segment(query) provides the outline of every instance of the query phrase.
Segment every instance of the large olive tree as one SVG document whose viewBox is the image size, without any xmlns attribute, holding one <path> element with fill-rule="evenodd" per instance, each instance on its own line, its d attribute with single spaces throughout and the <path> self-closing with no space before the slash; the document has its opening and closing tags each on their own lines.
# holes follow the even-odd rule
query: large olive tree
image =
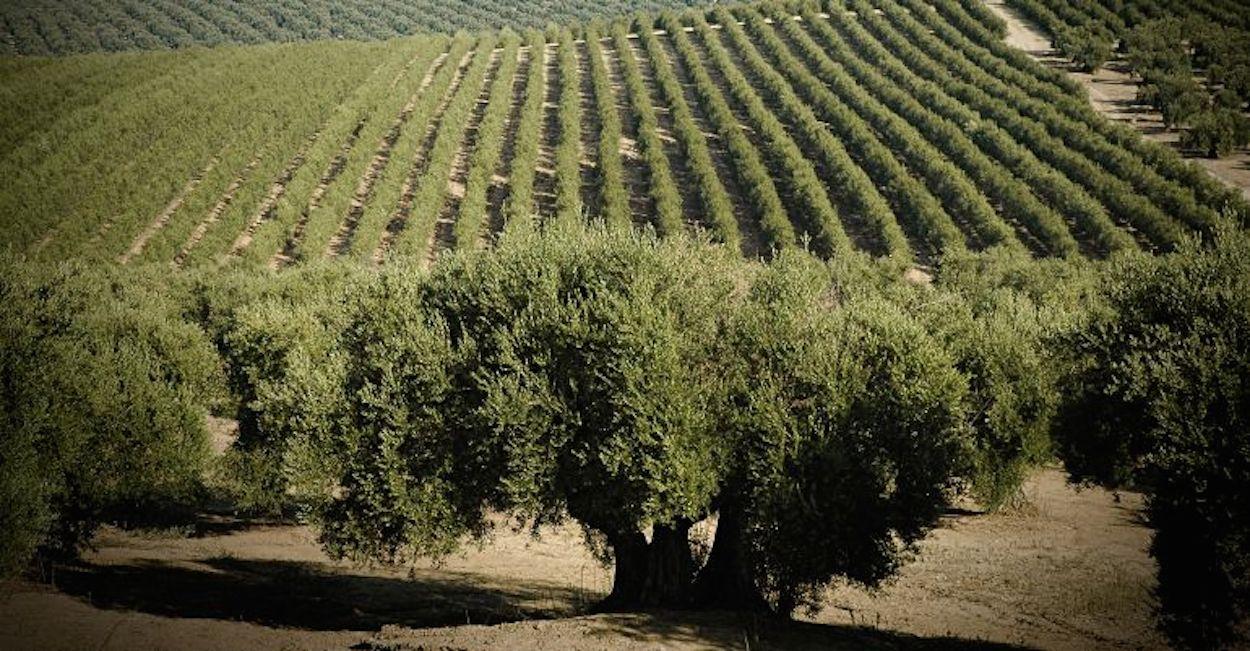
<svg viewBox="0 0 1250 651">
<path fill-rule="evenodd" d="M 659 243 L 644 237 L 594 231 L 509 236 L 493 252 L 462 255 L 442 261 L 428 277 L 399 263 L 356 298 L 339 343 L 347 364 L 343 378 L 344 412 L 324 449 L 340 469 L 315 509 L 327 548 L 343 556 L 394 561 L 449 552 L 466 540 L 489 532 L 489 514 L 499 510 L 534 525 L 570 516 L 606 546 L 615 562 L 613 589 L 602 608 L 727 605 L 788 611 L 817 600 L 823 587 L 838 576 L 874 584 L 894 571 L 904 550 L 935 523 L 957 477 L 970 466 L 964 380 L 941 345 L 901 308 L 833 284 L 828 267 L 801 253 L 786 254 L 769 266 L 742 261 L 732 251 L 684 241 Z M 716 537 L 704 568 L 692 560 L 689 527 L 717 514 Z"/>
</svg>

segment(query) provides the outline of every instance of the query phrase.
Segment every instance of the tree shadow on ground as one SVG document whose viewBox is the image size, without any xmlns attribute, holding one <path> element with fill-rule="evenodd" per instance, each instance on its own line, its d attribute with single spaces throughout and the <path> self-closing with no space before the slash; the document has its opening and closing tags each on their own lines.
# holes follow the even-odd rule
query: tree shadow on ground
<svg viewBox="0 0 1250 651">
<path fill-rule="evenodd" d="M 171 564 L 156 562 L 125 565 L 78 564 L 59 567 L 54 578 L 57 589 L 88 601 L 98 608 L 131 610 L 172 617 L 244 621 L 268 626 L 322 631 L 337 630 L 376 630 L 387 624 L 419 628 L 466 624 L 495 624 L 526 619 L 543 619 L 570 613 L 571 605 L 586 602 L 586 594 L 562 584 L 508 582 L 504 584 L 492 583 L 489 577 L 461 572 L 439 572 L 437 579 L 355 575 L 316 563 L 273 560 L 245 560 L 221 557 L 199 562 Z"/>
<path fill-rule="evenodd" d="M 571 615 L 575 604 L 585 604 L 587 595 L 567 586 L 553 583 L 508 581 L 502 585 L 481 574 L 441 571 L 436 579 L 356 575 L 315 563 L 219 557 L 196 563 L 109 565 L 79 564 L 58 568 L 56 587 L 101 608 L 139 611 L 168 617 L 217 619 L 316 631 L 379 631 L 386 625 L 389 639 L 361 643 L 356 648 L 379 651 L 413 649 L 423 646 L 418 640 L 404 641 L 404 630 L 475 624 L 490 625 Z M 724 612 L 658 612 L 578 617 L 561 623 L 580 629 L 588 643 L 607 646 L 624 641 L 643 646 L 691 645 L 705 648 L 798 649 L 1015 649 L 1019 647 L 946 637 L 922 637 L 864 627 L 787 621 L 769 617 Z"/>
</svg>

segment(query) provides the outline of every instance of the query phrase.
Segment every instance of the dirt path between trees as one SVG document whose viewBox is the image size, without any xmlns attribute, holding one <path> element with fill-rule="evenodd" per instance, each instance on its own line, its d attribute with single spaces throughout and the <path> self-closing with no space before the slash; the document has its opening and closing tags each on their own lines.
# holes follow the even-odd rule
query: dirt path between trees
<svg viewBox="0 0 1250 651">
<path fill-rule="evenodd" d="M 1179 132 L 1165 129 L 1160 113 L 1140 104 L 1136 100 L 1140 80 L 1130 75 L 1128 65 L 1122 60 L 1114 60 L 1093 74 L 1072 71 L 1070 63 L 1055 48 L 1043 29 L 1005 4 L 1004 0 L 985 0 L 988 7 L 1005 21 L 1008 27 L 1006 43 L 1025 51 L 1044 65 L 1067 69 L 1070 76 L 1078 81 L 1086 88 L 1094 108 L 1111 120 L 1127 123 L 1136 129 L 1146 138 L 1170 145 L 1179 150 Z M 1218 159 L 1191 156 L 1189 152 L 1180 151 L 1189 160 L 1198 164 L 1218 179 L 1239 190 L 1250 200 L 1250 149 L 1242 148 L 1229 157 Z"/>
<path fill-rule="evenodd" d="M 471 159 L 477 147 L 480 127 L 485 115 L 492 87 L 501 67 L 503 50 L 492 50 L 486 71 L 452 161 L 446 184 L 446 192 L 432 231 L 425 247 L 427 264 L 432 264 L 440 253 L 454 249 L 457 245 L 455 234 L 455 222 L 459 217 L 460 207 L 465 195 Z"/>
</svg>

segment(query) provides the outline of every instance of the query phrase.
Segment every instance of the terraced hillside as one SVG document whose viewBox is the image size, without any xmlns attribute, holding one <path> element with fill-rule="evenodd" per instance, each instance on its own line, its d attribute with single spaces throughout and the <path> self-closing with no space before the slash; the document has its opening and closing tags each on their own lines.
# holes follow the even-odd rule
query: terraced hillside
<svg viewBox="0 0 1250 651">
<path fill-rule="evenodd" d="M 534 2 L 519 0 L 366 0 L 289 0 L 262 2 L 230 0 L 10 0 L 0 4 L 0 54 L 47 55 L 126 50 L 179 48 L 197 45 L 244 44 L 330 39 L 376 40 L 421 33 L 453 33 L 458 30 L 479 31 L 504 28 L 544 28 L 549 25 L 684 7 L 696 4 L 690 0 L 566 0 Z"/>
<path fill-rule="evenodd" d="M 323 43 L 48 59 L 3 59 L 0 131 L 12 145 L 0 158 L 0 212 L 5 224 L 0 246 L 38 259 L 76 257 L 127 264 L 285 266 L 315 259 L 352 257 L 377 264 L 399 254 L 432 258 L 444 250 L 488 245 L 500 231 L 556 221 L 601 219 L 620 228 L 652 227 L 662 234 L 701 230 L 751 257 L 798 245 L 830 258 L 854 251 L 927 265 L 947 251 L 1008 247 L 1043 256 L 1104 256 L 1123 249 L 1170 250 L 1189 232 L 1208 232 L 1222 219 L 1246 220 L 1250 209 L 1234 192 L 1161 145 L 1097 115 L 1076 83 L 1002 43 L 980 5 L 968 0 L 849 0 L 820 7 L 773 3 L 675 14 L 569 31 L 414 37 L 378 43 Z"/>
</svg>

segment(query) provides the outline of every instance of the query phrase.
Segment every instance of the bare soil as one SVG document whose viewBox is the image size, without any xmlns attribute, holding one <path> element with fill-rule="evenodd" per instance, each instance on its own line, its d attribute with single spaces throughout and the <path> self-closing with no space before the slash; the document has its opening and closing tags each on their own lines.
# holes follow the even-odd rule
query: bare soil
<svg viewBox="0 0 1250 651">
<path fill-rule="evenodd" d="M 969 647 L 976 641 L 1044 648 L 1155 648 L 1164 645 L 1153 629 L 1151 592 L 1155 568 L 1146 553 L 1150 532 L 1139 524 L 1140 496 L 1070 488 L 1056 469 L 1039 472 L 1025 487 L 1025 506 L 1006 513 L 951 512 L 895 580 L 877 591 L 841 586 L 832 590 L 825 608 L 790 624 L 720 613 L 653 613 L 633 615 L 580 615 L 609 589 L 610 573 L 586 551 L 579 529 L 571 524 L 544 529 L 539 539 L 499 521 L 493 541 L 436 564 L 426 562 L 407 567 L 362 567 L 326 557 L 307 526 L 206 515 L 183 531 L 152 533 L 105 530 L 80 565 L 55 568 L 51 584 L 17 581 L 0 584 L 0 649 L 206 649 L 657 648 L 830 648 Z M 227 422 L 215 424 L 219 444 L 232 436 Z"/>
<path fill-rule="evenodd" d="M 435 141 L 445 113 L 453 96 L 458 91 L 474 52 L 470 49 L 460 59 L 442 99 L 427 121 L 426 131 L 411 164 L 409 171 L 401 187 L 401 195 L 397 206 L 390 218 L 373 256 L 374 264 L 381 264 L 395 239 L 404 227 L 411 212 L 413 202 L 420 183 L 428 167 L 429 155 Z M 438 58 L 439 65 L 448 58 L 448 53 L 444 53 Z M 432 84 L 433 74 L 429 76 Z M 423 82 L 426 87 L 430 84 Z"/>
<path fill-rule="evenodd" d="M 1250 199 L 1250 149 L 1241 148 L 1232 155 L 1221 159 L 1206 158 L 1180 148 L 1178 131 L 1165 129 L 1160 113 L 1137 102 L 1137 90 L 1141 81 L 1129 74 L 1127 63 L 1115 59 L 1093 74 L 1073 70 L 1070 62 L 1057 51 L 1043 29 L 1023 16 L 1000 0 L 986 0 L 986 4 L 1008 24 L 1007 43 L 1023 50 L 1044 64 L 1065 69 L 1086 88 L 1094 108 L 1110 119 L 1127 123 L 1135 128 L 1146 138 L 1170 145 L 1187 158 L 1205 168 L 1209 173 L 1231 186 L 1240 189 L 1245 198 Z"/>
<path fill-rule="evenodd" d="M 515 156 L 518 127 L 524 103 L 524 97 L 530 66 L 534 65 L 534 56 L 529 47 L 520 47 L 517 52 L 518 64 L 514 77 L 510 98 L 510 104 L 504 126 L 504 138 L 497 166 L 493 173 L 487 195 L 488 213 L 488 224 L 480 244 L 492 241 L 503 231 L 505 222 L 504 207 L 506 200 L 510 193 L 510 171 Z"/>
<path fill-rule="evenodd" d="M 479 130 L 486 111 L 492 85 L 502 63 L 502 50 L 491 51 L 487 70 L 459 146 L 453 159 L 447 183 L 446 200 L 441 208 L 426 248 L 427 262 L 432 263 L 439 253 L 455 248 L 455 222 L 459 215 L 461 203 L 465 195 L 471 157 L 476 150 Z"/>
</svg>

